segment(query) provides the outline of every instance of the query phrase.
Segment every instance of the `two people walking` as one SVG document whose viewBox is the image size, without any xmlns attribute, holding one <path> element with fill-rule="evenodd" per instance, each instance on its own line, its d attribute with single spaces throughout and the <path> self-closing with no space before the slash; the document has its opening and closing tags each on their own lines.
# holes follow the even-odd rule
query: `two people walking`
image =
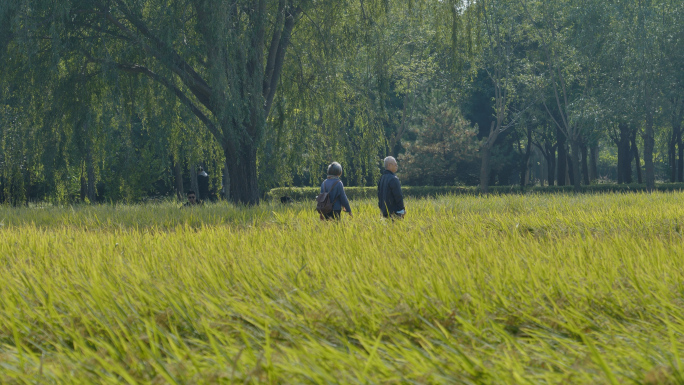
<svg viewBox="0 0 684 385">
<path fill-rule="evenodd" d="M 378 187 L 378 206 L 384 218 L 401 218 L 405 215 L 406 211 L 404 204 L 400 181 L 396 175 L 398 168 L 397 160 L 393 157 L 389 156 L 384 159 L 383 163 L 385 169 L 379 182 Z M 326 180 L 322 182 L 319 198 L 319 207 L 323 207 L 321 203 L 323 199 L 327 199 L 332 210 L 325 213 L 319 209 L 320 220 L 340 219 L 342 210 L 347 212 L 353 218 L 352 211 L 341 180 L 342 171 L 342 167 L 338 162 L 334 162 L 329 165 Z"/>
</svg>

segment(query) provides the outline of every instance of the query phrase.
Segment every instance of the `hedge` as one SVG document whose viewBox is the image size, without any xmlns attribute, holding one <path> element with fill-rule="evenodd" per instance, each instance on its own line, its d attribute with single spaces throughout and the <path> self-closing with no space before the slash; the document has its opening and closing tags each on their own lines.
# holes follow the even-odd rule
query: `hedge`
<svg viewBox="0 0 684 385">
<path fill-rule="evenodd" d="M 454 195 L 477 195 L 481 193 L 477 186 L 402 186 L 402 190 L 405 197 L 419 198 L 453 194 Z M 320 191 L 320 187 L 284 187 L 273 189 L 266 193 L 266 200 L 276 200 L 283 196 L 287 196 L 294 200 L 314 200 Z M 519 186 L 490 186 L 490 193 L 495 194 L 545 193 L 571 193 L 575 190 L 573 186 L 539 186 L 527 187 L 522 191 Z M 646 184 L 596 184 L 581 187 L 583 193 L 631 192 L 646 191 Z M 377 198 L 377 187 L 345 187 L 345 191 L 349 199 Z M 656 191 L 677 191 L 684 190 L 684 183 L 664 183 L 656 185 Z"/>
</svg>

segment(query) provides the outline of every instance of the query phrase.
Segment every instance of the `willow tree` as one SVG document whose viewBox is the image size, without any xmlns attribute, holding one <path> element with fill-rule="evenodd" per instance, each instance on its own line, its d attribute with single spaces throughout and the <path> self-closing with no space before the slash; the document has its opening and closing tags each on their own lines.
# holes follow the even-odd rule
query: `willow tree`
<svg viewBox="0 0 684 385">
<path fill-rule="evenodd" d="M 27 0 L 24 5 L 15 9 L 13 31 L 3 32 L 4 36 L 16 35 L 23 30 L 31 38 L 43 40 L 43 48 L 54 53 L 53 61 L 68 55 L 85 57 L 91 66 L 106 74 L 119 73 L 146 77 L 162 86 L 198 118 L 221 147 L 225 156 L 224 184 L 233 201 L 252 204 L 259 202 L 257 179 L 257 150 L 262 139 L 295 26 L 306 12 L 318 7 L 330 6 L 326 1 L 300 0 L 234 0 L 148 1 L 114 0 L 110 1 L 70 0 L 63 1 Z M 115 76 L 106 75 L 114 82 L 119 81 Z"/>
<path fill-rule="evenodd" d="M 343 164 L 345 182 L 355 185 L 376 186 L 379 175 L 379 160 L 390 154 L 397 155 L 419 103 L 419 96 L 431 88 L 444 86 L 435 81 L 438 64 L 436 59 L 443 53 L 433 26 L 443 5 L 431 0 L 353 0 L 334 3 L 345 12 L 321 8 L 306 13 L 307 19 L 296 27 L 297 40 L 290 43 L 290 58 L 283 67 L 283 78 L 270 118 L 262 153 L 259 158 L 260 171 L 259 175 L 262 188 L 297 183 L 317 183 L 325 174 L 325 166 L 335 159 Z M 316 24 L 307 22 L 310 16 Z"/>
<path fill-rule="evenodd" d="M 34 82 L 24 66 L 23 58 L 10 50 L 11 43 L 27 34 L 14 29 L 18 12 L 21 5 L 17 2 L 0 1 L 0 62 L 2 66 L 0 73 L 0 201 L 14 205 L 27 204 L 36 191 L 31 191 L 31 187 L 41 182 L 42 171 L 41 158 L 46 143 L 37 136 L 37 128 L 43 124 L 42 113 L 48 82 Z M 21 91 L 21 84 L 31 85 L 35 90 L 35 96 Z M 32 71 L 45 72 L 46 67 L 34 62 Z M 34 56 L 49 57 L 49 53 L 33 50 Z"/>
</svg>

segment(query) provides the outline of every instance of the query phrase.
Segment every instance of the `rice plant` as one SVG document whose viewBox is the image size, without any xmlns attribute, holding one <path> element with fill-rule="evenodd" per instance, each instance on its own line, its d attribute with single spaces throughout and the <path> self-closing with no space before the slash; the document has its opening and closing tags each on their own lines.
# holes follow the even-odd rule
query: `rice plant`
<svg viewBox="0 0 684 385">
<path fill-rule="evenodd" d="M 373 200 L 352 201 L 355 216 L 336 223 L 319 221 L 311 203 L 238 207 L 221 203 L 186 210 L 171 204 L 125 206 L 0 208 L 0 383 L 161 383 L 184 384 L 235 383 L 486 383 L 599 383 L 682 383 L 684 346 L 683 193 L 592 195 L 455 196 L 407 201 L 408 215 L 403 221 L 382 220 Z"/>
</svg>

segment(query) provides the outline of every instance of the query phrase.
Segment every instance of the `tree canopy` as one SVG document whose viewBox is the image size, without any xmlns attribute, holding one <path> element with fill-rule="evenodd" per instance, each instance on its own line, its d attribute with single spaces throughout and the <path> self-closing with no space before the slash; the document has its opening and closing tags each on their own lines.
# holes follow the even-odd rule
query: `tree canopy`
<svg viewBox="0 0 684 385">
<path fill-rule="evenodd" d="M 241 203 L 255 204 L 270 187 L 316 184 L 331 161 L 341 161 L 347 185 L 374 185 L 379 177 L 379 160 L 390 154 L 399 158 L 409 184 L 478 184 L 485 193 L 490 184 L 573 184 L 576 188 L 599 179 L 630 183 L 634 173 L 652 189 L 656 180 L 683 181 L 684 153 L 681 128 L 684 117 L 684 4 L 667 0 L 523 0 L 288 0 L 90 1 L 0 0 L 0 172 L 1 200 L 14 205 L 34 200 L 75 201 L 138 200 L 153 196 L 182 195 L 185 190 L 197 188 L 197 168 L 201 165 L 209 172 L 211 193 Z"/>
</svg>

